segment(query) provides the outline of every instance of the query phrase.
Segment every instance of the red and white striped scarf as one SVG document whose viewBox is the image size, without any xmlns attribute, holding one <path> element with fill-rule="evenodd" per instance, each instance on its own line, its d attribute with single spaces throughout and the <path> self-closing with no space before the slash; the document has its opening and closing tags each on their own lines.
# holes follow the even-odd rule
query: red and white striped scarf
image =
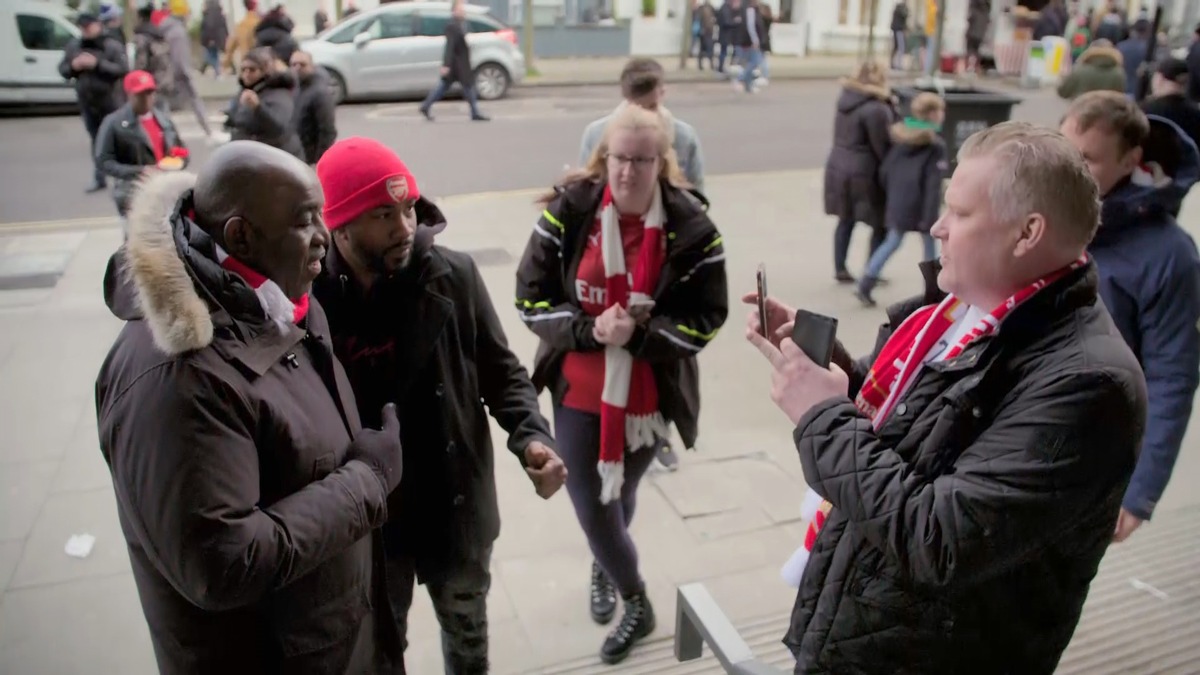
<svg viewBox="0 0 1200 675">
<path fill-rule="evenodd" d="M 624 454 L 627 447 L 635 450 L 653 445 L 657 436 L 665 435 L 666 425 L 660 413 L 655 411 L 645 415 L 626 414 L 634 362 L 632 354 L 624 347 L 609 345 L 605 347 L 605 369 L 600 413 L 601 431 L 598 471 L 602 479 L 600 501 L 607 504 L 618 498 L 623 484 Z M 656 188 L 650 210 L 643 218 L 644 234 L 639 254 L 632 276 L 627 272 L 624 245 L 620 227 L 620 217 L 613 202 L 610 187 L 606 185 L 597 218 L 600 224 L 602 253 L 606 279 L 606 298 L 610 307 L 618 304 L 628 309 L 631 301 L 650 301 L 665 260 L 664 216 L 661 188 Z"/>
<path fill-rule="evenodd" d="M 307 293 L 297 300 L 289 299 L 277 284 L 227 253 L 217 244 L 216 249 L 217 260 L 221 267 L 241 277 L 254 291 L 264 311 L 264 314 L 284 331 L 291 325 L 300 323 L 306 316 L 309 308 L 309 297 Z"/>
<path fill-rule="evenodd" d="M 930 352 L 963 318 L 970 306 L 949 294 L 939 304 L 926 306 L 913 313 L 895 330 L 878 354 L 855 400 L 856 407 L 871 418 L 874 430 L 880 429 L 898 402 L 906 394 L 924 365 L 940 354 Z M 973 342 L 993 332 L 1010 312 L 1044 288 L 1087 263 L 1086 254 L 1068 266 L 1039 279 L 1013 294 L 989 313 L 984 315 L 945 352 L 944 361 L 957 357 Z M 828 518 L 832 505 L 809 488 L 801 508 L 801 516 L 809 521 L 804 542 L 784 566 L 782 575 L 789 584 L 797 587 L 818 533 Z"/>
</svg>

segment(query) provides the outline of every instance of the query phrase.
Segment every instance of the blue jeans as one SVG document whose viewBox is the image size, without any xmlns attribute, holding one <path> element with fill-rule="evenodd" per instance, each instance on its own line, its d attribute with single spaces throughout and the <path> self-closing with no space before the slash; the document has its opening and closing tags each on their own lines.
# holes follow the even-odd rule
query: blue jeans
<svg viewBox="0 0 1200 675">
<path fill-rule="evenodd" d="M 878 278 L 888 260 L 899 249 L 905 234 L 904 230 L 888 229 L 885 239 L 870 257 L 864 274 L 864 278 Z M 937 247 L 934 239 L 929 233 L 920 232 L 924 249 L 924 260 L 933 260 L 937 255 Z"/>
<path fill-rule="evenodd" d="M 443 98 L 451 83 L 450 78 L 442 78 L 435 89 L 430 93 L 421 105 L 422 110 L 427 111 L 437 102 Z M 473 83 L 460 83 L 464 95 L 469 105 L 472 118 L 480 117 L 481 115 L 478 109 L 476 92 Z"/>
<path fill-rule="evenodd" d="M 763 65 L 763 54 L 762 49 L 751 47 L 749 48 L 743 48 L 741 52 L 745 60 L 743 67 L 743 72 L 740 78 L 747 92 L 752 91 L 756 71 Z"/>
<path fill-rule="evenodd" d="M 219 58 L 220 56 L 220 48 L 215 46 L 205 47 L 204 61 L 201 73 L 205 72 L 208 67 L 212 67 L 216 75 L 221 75 L 221 70 Z"/>
</svg>

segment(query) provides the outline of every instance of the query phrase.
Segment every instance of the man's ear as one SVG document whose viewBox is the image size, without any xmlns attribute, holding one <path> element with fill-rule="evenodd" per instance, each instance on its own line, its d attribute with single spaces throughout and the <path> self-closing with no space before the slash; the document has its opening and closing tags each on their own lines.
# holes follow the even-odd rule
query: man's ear
<svg viewBox="0 0 1200 675">
<path fill-rule="evenodd" d="M 1045 217 L 1039 213 L 1033 213 L 1028 215 L 1021 225 L 1014 251 L 1014 256 L 1019 258 L 1030 254 L 1047 236 L 1047 223 Z"/>
<path fill-rule="evenodd" d="M 224 245 L 227 253 L 240 260 L 247 260 L 254 247 L 255 234 L 247 221 L 241 217 L 235 216 L 225 221 L 223 228 Z"/>
</svg>

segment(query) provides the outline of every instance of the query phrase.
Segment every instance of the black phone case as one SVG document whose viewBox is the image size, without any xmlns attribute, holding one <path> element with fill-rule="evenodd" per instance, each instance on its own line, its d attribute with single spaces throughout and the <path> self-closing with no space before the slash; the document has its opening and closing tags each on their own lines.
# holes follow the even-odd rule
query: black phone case
<svg viewBox="0 0 1200 675">
<path fill-rule="evenodd" d="M 796 314 L 792 335 L 793 341 L 810 359 L 823 368 L 828 368 L 832 358 L 838 323 L 837 319 L 800 309 Z"/>
</svg>

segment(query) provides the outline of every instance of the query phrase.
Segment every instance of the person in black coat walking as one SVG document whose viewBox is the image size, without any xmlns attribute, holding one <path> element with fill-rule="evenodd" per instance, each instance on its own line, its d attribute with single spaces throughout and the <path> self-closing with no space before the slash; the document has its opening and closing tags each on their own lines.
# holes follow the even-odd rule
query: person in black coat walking
<svg viewBox="0 0 1200 675">
<path fill-rule="evenodd" d="M 276 58 L 285 63 L 289 63 L 292 53 L 300 47 L 292 34 L 294 27 L 294 22 L 286 13 L 285 9 L 281 3 L 277 3 L 261 20 L 255 30 L 256 47 L 269 47 L 274 53 Z"/>
<path fill-rule="evenodd" d="M 893 46 L 890 63 L 892 70 L 903 70 L 905 65 L 905 57 L 908 52 L 907 38 L 909 14 L 908 5 L 902 0 L 897 0 L 892 15 L 890 24 L 893 40 Z"/>
<path fill-rule="evenodd" d="M 429 94 L 420 107 L 420 113 L 432 122 L 431 107 L 443 97 L 452 83 L 458 82 L 469 105 L 472 121 L 488 121 L 490 118 L 482 114 L 478 108 L 473 73 L 470 62 L 470 49 L 465 37 L 466 33 L 464 22 L 466 13 L 462 0 L 455 0 L 452 11 L 452 19 L 447 24 L 445 30 L 445 47 L 439 83 Z"/>
<path fill-rule="evenodd" d="M 79 15 L 77 22 L 81 30 L 81 37 L 73 39 L 65 47 L 63 57 L 59 65 L 59 71 L 64 79 L 73 80 L 79 107 L 84 124 L 91 140 L 91 148 L 88 155 L 93 167 L 93 182 L 85 191 L 92 193 L 106 189 L 105 175 L 95 164 L 94 159 L 97 135 L 103 119 L 121 105 L 123 98 L 119 92 L 119 84 L 129 69 L 125 52 L 120 42 L 107 35 L 102 24 L 95 15 L 85 13 Z"/>
<path fill-rule="evenodd" d="M 337 138 L 335 104 L 331 93 L 327 76 L 323 70 L 314 66 L 311 54 L 298 50 L 293 53 L 290 65 L 298 80 L 299 87 L 295 100 L 292 126 L 299 136 L 307 162 L 311 165 L 316 164 Z"/>
<path fill-rule="evenodd" d="M 847 271 L 846 262 L 855 224 L 862 221 L 872 228 L 870 250 L 873 254 L 886 236 L 883 219 L 885 195 L 877 175 L 890 147 L 890 128 L 896 117 L 892 95 L 886 84 L 883 70 L 873 61 L 862 65 L 853 79 L 843 80 L 834 127 L 834 145 L 826 162 L 824 178 L 824 213 L 838 217 L 834 248 L 835 277 L 839 283 L 853 283 L 856 279 Z"/>
<path fill-rule="evenodd" d="M 239 82 L 241 90 L 228 113 L 226 125 L 231 134 L 232 140 L 253 140 L 279 148 L 302 160 L 305 159 L 303 147 L 292 123 L 295 105 L 295 78 L 284 65 L 278 62 L 269 48 L 257 48 L 242 59 Z"/>
<path fill-rule="evenodd" d="M 200 70 L 201 74 L 205 73 L 210 66 L 213 70 L 216 78 L 221 77 L 220 55 L 228 40 L 229 32 L 226 18 L 218 0 L 206 0 L 201 21 L 200 36 L 201 45 L 205 51 L 205 58 Z"/>
<path fill-rule="evenodd" d="M 334 144 L 316 167 L 326 197 L 324 216 L 332 235 L 324 272 L 313 286 L 313 294 L 327 313 L 335 352 L 344 365 L 365 423 L 372 424 L 384 404 L 396 403 L 401 415 L 400 434 L 407 471 L 388 499 L 389 518 L 383 529 L 389 597 L 404 645 L 415 582 L 426 585 L 441 625 L 446 674 L 481 675 L 488 669 L 487 599 L 491 551 L 500 527 L 488 412 L 508 434 L 508 451 L 524 467 L 538 495 L 547 500 L 564 484 L 567 469 L 554 451 L 548 423 L 539 411 L 537 394 L 526 370 L 510 348 L 477 266 L 468 255 L 433 244 L 434 235 L 447 225 L 440 210 L 421 194 L 415 177 L 395 153 L 375 140 L 355 137 Z"/>
</svg>

